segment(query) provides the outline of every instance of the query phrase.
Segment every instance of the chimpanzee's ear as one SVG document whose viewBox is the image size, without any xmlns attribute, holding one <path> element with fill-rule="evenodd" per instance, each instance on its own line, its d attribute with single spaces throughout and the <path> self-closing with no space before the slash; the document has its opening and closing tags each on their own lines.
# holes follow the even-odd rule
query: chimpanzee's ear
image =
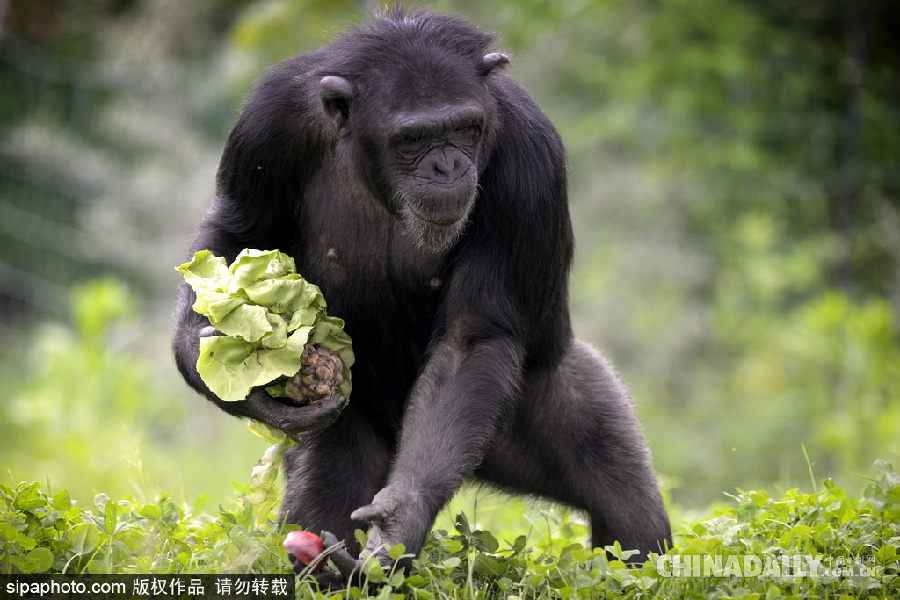
<svg viewBox="0 0 900 600">
<path fill-rule="evenodd" d="M 348 123 L 352 101 L 356 94 L 355 87 L 345 78 L 338 76 L 324 76 L 320 82 L 320 95 L 324 109 L 334 123 L 339 135 L 343 136 L 349 134 Z"/>
<path fill-rule="evenodd" d="M 479 73 L 482 75 L 486 75 L 493 71 L 494 69 L 503 67 L 510 62 L 508 55 L 501 53 L 490 53 L 483 57 L 478 67 Z"/>
</svg>

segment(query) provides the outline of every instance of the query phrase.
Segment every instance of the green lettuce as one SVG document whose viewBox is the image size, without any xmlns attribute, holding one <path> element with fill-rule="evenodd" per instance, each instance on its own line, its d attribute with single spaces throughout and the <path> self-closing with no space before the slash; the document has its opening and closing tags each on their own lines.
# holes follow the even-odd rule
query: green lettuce
<svg viewBox="0 0 900 600">
<path fill-rule="evenodd" d="M 343 382 L 338 391 L 347 399 L 351 390 L 350 368 L 354 361 L 350 337 L 343 331 L 344 320 L 327 315 L 325 301 L 320 289 L 297 274 L 293 258 L 276 250 L 268 251 L 244 249 L 230 266 L 220 257 L 207 250 L 197 252 L 191 261 L 176 268 L 196 293 L 195 311 L 208 317 L 210 322 L 222 335 L 201 338 L 197 369 L 200 376 L 214 394 L 225 401 L 242 401 L 253 388 L 266 385 L 281 376 L 293 376 L 300 368 L 300 358 L 305 343 L 319 345 L 337 354 L 343 364 Z M 273 395 L 285 396 L 282 384 L 266 388 Z"/>
</svg>

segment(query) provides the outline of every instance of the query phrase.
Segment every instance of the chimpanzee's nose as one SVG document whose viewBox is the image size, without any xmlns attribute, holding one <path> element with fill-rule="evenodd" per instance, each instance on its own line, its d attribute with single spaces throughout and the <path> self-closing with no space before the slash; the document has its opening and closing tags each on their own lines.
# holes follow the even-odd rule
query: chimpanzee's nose
<svg viewBox="0 0 900 600">
<path fill-rule="evenodd" d="M 432 171 L 433 177 L 437 180 L 445 182 L 451 182 L 463 175 L 467 169 L 467 160 L 460 150 L 452 148 L 445 148 L 438 152 L 435 152 L 432 159 Z"/>
</svg>

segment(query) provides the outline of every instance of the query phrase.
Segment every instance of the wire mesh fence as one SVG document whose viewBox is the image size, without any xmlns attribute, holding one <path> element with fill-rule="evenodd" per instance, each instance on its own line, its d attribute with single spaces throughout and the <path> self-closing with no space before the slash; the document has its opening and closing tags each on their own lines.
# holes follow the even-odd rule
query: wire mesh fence
<svg viewBox="0 0 900 600">
<path fill-rule="evenodd" d="M 141 292 L 149 312 L 165 312 L 173 277 L 169 270 L 181 259 L 192 224 L 210 201 L 218 142 L 207 137 L 203 121 L 227 117 L 228 108 L 209 106 L 209 96 L 219 90 L 213 74 L 193 64 L 156 76 L 141 72 L 121 73 L 106 61 L 73 61 L 7 32 L 0 47 L 0 254 L 0 326 L 7 332 L 20 329 L 36 318 L 66 318 L 68 290 L 75 283 L 99 276 L 117 276 Z"/>
</svg>

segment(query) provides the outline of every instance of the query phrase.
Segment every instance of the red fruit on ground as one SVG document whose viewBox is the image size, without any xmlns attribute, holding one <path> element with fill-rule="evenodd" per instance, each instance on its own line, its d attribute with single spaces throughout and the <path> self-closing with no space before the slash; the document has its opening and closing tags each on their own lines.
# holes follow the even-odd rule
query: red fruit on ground
<svg viewBox="0 0 900 600">
<path fill-rule="evenodd" d="M 322 553 L 324 548 L 322 539 L 313 533 L 308 531 L 290 531 L 283 542 L 284 547 L 303 563 L 307 565 Z M 317 571 L 321 569 L 322 563 L 316 566 Z"/>
</svg>

